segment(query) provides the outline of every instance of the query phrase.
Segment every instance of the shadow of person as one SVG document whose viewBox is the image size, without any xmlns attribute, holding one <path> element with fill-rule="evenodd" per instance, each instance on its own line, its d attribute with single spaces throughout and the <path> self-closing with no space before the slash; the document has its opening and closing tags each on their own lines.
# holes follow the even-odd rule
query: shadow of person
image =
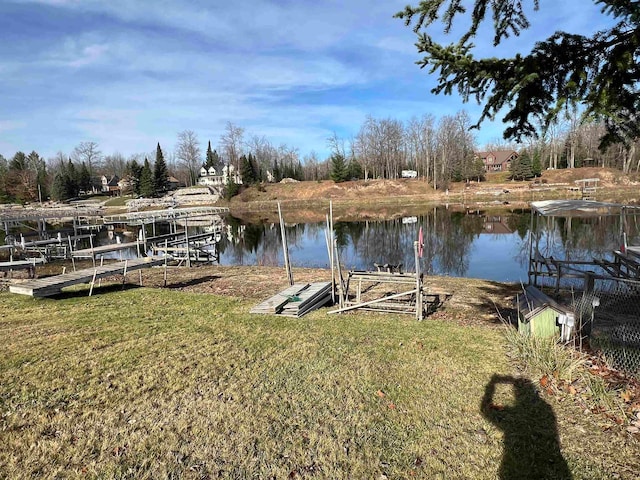
<svg viewBox="0 0 640 480">
<path fill-rule="evenodd" d="M 550 405 L 540 398 L 533 384 L 526 379 L 494 375 L 486 387 L 480 410 L 486 418 L 504 432 L 504 450 L 498 478 L 505 479 L 571 479 L 572 477 L 566 462 L 561 454 L 555 416 Z M 509 396 L 514 399 L 508 406 L 496 402 L 496 388 L 501 384 L 512 390 Z"/>
</svg>

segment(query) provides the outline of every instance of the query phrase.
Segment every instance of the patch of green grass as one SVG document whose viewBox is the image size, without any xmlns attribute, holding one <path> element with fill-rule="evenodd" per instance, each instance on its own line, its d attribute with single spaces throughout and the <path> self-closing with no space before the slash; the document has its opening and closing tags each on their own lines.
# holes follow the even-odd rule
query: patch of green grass
<svg viewBox="0 0 640 480">
<path fill-rule="evenodd" d="M 463 327 L 432 320 L 421 322 L 403 316 L 358 314 L 331 316 L 320 310 L 300 319 L 247 314 L 251 302 L 207 295 L 140 288 L 99 294 L 90 297 L 68 294 L 64 298 L 39 300 L 2 293 L 0 302 L 0 478 L 54 477 L 145 478 L 382 478 L 495 478 L 505 465 L 522 472 L 522 478 L 536 478 L 538 465 L 549 465 L 536 442 L 541 416 L 552 407 L 521 409 L 515 418 L 502 411 L 532 448 L 514 448 L 507 429 L 480 406 L 494 377 L 514 373 L 504 353 L 502 333 L 495 329 Z M 575 478 L 606 478 L 638 465 L 637 448 L 597 431 L 577 434 L 564 426 L 561 433 L 563 453 Z M 494 403 L 513 401 L 513 392 L 497 390 Z M 530 390 L 527 400 L 543 407 L 546 403 Z M 553 415 L 544 423 L 553 429 Z M 560 419 L 567 412 L 560 410 L 555 415 Z"/>
<path fill-rule="evenodd" d="M 500 172 L 488 173 L 485 175 L 486 179 L 486 183 L 494 184 L 498 184 L 505 183 L 510 180 L 510 174 L 509 170 L 504 172 Z"/>
<path fill-rule="evenodd" d="M 113 207 L 126 206 L 126 202 L 132 199 L 134 197 L 127 195 L 124 196 L 114 197 L 106 201 L 104 204 L 105 207 Z"/>
</svg>

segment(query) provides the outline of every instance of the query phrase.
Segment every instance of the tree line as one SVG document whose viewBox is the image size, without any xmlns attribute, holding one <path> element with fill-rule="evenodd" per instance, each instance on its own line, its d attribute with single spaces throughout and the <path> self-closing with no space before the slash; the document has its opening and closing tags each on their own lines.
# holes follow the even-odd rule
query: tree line
<svg viewBox="0 0 640 480">
<path fill-rule="evenodd" d="M 468 112 L 461 111 L 438 119 L 430 113 L 404 122 L 398 119 L 367 116 L 355 135 L 348 139 L 341 138 L 335 133 L 326 140 L 331 155 L 323 160 L 313 151 L 301 158 L 298 148 L 282 144 L 276 146 L 263 136 L 246 134 L 245 129 L 228 122 L 216 148 L 208 141 L 204 156 L 197 135 L 191 130 L 180 131 L 174 151 L 164 151 L 158 143 L 154 152 L 134 154 L 126 158 L 118 152 L 104 156 L 96 142 L 82 142 L 68 155 L 60 151 L 47 161 L 34 151 L 28 154 L 18 152 L 8 159 L 0 155 L 0 202 L 24 202 L 48 199 L 63 200 L 100 189 L 100 175 L 110 178 L 115 175 L 123 180 L 123 193 L 148 197 L 161 195 L 167 190 L 167 177 L 174 176 L 180 184 L 196 185 L 201 166 L 213 167 L 219 175 L 225 166 L 239 172 L 245 185 L 263 182 L 277 182 L 284 178 L 300 180 L 332 180 L 339 182 L 353 179 L 400 178 L 403 170 L 414 170 L 418 177 L 438 188 L 446 188 L 451 181 L 482 180 L 485 174 Z M 611 167 L 627 173 L 640 170 L 638 143 L 613 143 L 601 149 L 600 140 L 606 131 L 606 125 L 596 120 L 582 122 L 575 111 L 555 121 L 547 128 L 540 127 L 537 137 L 520 144 L 513 144 L 497 141 L 484 146 L 482 150 L 514 150 L 520 153 L 520 160 L 514 164 L 512 175 L 515 179 L 524 179 L 538 175 L 545 169 L 572 168 L 584 166 Z M 226 194 L 235 194 L 239 189 L 238 185 L 230 185 Z"/>
</svg>

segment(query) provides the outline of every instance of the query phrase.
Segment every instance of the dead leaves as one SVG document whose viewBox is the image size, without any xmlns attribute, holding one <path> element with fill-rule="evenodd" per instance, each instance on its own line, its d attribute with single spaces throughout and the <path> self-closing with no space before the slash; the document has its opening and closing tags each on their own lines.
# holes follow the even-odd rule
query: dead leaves
<svg viewBox="0 0 640 480">
<path fill-rule="evenodd" d="M 378 397 L 382 399 L 386 397 L 387 396 L 384 391 L 380 389 L 381 390 L 377 390 L 376 394 Z M 396 404 L 390 401 L 387 404 L 388 409 L 393 410 L 397 409 L 396 408 Z"/>
<path fill-rule="evenodd" d="M 600 359 L 593 357 L 587 361 L 587 368 L 582 375 L 572 381 L 560 379 L 556 372 L 541 377 L 538 382 L 541 388 L 547 395 L 555 397 L 558 403 L 570 398 L 579 404 L 585 414 L 596 414 L 601 415 L 607 419 L 602 425 L 603 430 L 609 430 L 613 427 L 627 425 L 626 432 L 636 435 L 640 435 L 640 382 L 637 380 L 609 367 Z"/>
</svg>

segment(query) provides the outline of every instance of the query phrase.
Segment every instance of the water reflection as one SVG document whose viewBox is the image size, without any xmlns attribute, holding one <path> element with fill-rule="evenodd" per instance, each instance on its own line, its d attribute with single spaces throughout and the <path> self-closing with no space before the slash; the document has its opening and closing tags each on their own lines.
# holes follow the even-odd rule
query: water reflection
<svg viewBox="0 0 640 480">
<path fill-rule="evenodd" d="M 500 281 L 526 281 L 529 250 L 528 242 L 531 217 L 529 210 L 505 210 L 495 211 L 442 209 L 437 207 L 422 216 L 379 221 L 335 222 L 335 232 L 342 265 L 350 269 L 364 270 L 373 268 L 374 263 L 402 263 L 407 271 L 414 270 L 413 244 L 422 226 L 424 237 L 423 271 L 433 274 L 481 278 Z M 559 258 L 582 259 L 608 256 L 610 251 L 619 247 L 621 229 L 625 229 L 631 239 L 638 238 L 638 225 L 634 218 L 623 226 L 618 216 L 587 218 L 539 218 L 535 226 L 538 230 L 541 253 Z M 278 224 L 246 224 L 230 216 L 220 247 L 220 263 L 250 265 L 282 265 L 281 239 Z M 288 224 L 286 229 L 293 266 L 328 267 L 328 256 L 325 238 L 325 223 Z"/>
</svg>

